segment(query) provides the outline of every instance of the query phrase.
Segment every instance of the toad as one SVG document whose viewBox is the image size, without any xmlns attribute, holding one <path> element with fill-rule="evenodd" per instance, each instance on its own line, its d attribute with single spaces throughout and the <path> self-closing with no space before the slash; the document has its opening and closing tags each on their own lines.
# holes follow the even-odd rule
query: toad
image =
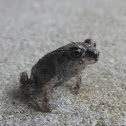
<svg viewBox="0 0 126 126">
<path fill-rule="evenodd" d="M 20 81 L 20 86 L 22 93 L 29 96 L 37 92 L 39 91 L 37 90 L 42 90 L 42 101 L 40 106 L 39 104 L 39 108 L 44 112 L 48 112 L 50 111 L 49 96 L 49 92 L 51 89 L 64 83 L 73 77 L 76 77 L 76 84 L 75 89 L 79 89 L 80 87 L 81 81 L 80 72 L 84 70 L 85 69 L 87 65 L 96 63 L 98 61 L 100 52 L 96 49 L 96 43 L 93 42 L 92 39 L 87 39 L 83 42 L 72 42 L 53 51 L 47 54 L 40 59 L 39 60 L 32 68 L 31 71 L 31 75 L 29 79 L 26 71 L 22 73 L 21 72 Z"/>
</svg>

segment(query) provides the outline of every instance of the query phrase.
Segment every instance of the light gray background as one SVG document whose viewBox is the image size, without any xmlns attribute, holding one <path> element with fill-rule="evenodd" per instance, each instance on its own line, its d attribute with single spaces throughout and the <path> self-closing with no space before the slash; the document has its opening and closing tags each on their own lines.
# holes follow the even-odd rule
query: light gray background
<svg viewBox="0 0 126 126">
<path fill-rule="evenodd" d="M 126 1 L 124 0 L 0 0 L 0 126 L 4 125 L 27 126 L 92 126 L 119 126 L 126 125 Z M 98 63 L 88 66 L 83 72 L 81 89 L 78 95 L 72 93 L 70 89 L 75 81 L 74 79 L 66 83 L 62 86 L 55 88 L 50 98 L 50 104 L 53 106 L 58 106 L 53 108 L 52 113 L 45 113 L 39 112 L 35 109 L 29 106 L 21 94 L 19 88 L 19 73 L 26 70 L 30 73 L 31 68 L 38 60 L 40 58 L 47 53 L 55 49 L 72 41 L 83 41 L 87 38 L 91 38 L 97 43 L 97 47 L 100 51 L 100 59 Z"/>
</svg>

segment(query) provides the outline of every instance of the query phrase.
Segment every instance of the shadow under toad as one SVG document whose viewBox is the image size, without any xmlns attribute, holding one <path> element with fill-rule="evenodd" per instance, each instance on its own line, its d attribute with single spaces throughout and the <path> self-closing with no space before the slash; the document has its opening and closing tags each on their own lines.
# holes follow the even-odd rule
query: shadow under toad
<svg viewBox="0 0 126 126">
<path fill-rule="evenodd" d="M 26 95 L 21 91 L 20 86 L 16 87 L 18 88 L 13 88 L 13 89 L 9 91 L 9 96 L 12 96 L 12 104 L 15 105 L 17 100 L 19 101 L 19 104 L 24 104 L 28 106 L 28 108 L 31 108 L 35 110 L 36 111 L 40 112 L 40 108 L 38 106 L 39 102 L 41 105 L 42 95 L 42 90 L 38 90 L 35 94 L 31 95 L 30 96 Z M 77 94 L 81 91 L 80 90 L 72 89 L 74 88 L 70 85 L 72 84 L 65 86 L 69 89 L 70 93 L 72 93 L 74 95 L 79 95 Z M 18 83 L 14 84 L 16 85 L 21 85 Z M 55 108 L 55 106 L 52 106 L 52 108 Z"/>
<path fill-rule="evenodd" d="M 10 92 L 9 90 L 9 95 L 13 96 L 12 97 L 12 104 L 15 105 L 17 100 L 20 102 L 18 103 L 25 104 L 29 107 L 37 111 L 40 111 L 38 107 L 38 103 L 40 103 L 42 98 L 42 91 L 40 91 L 36 92 L 36 94 L 28 96 L 28 95 L 23 94 L 20 88 L 21 87 L 17 88 L 13 88 Z M 19 86 L 19 83 L 18 84 Z"/>
</svg>

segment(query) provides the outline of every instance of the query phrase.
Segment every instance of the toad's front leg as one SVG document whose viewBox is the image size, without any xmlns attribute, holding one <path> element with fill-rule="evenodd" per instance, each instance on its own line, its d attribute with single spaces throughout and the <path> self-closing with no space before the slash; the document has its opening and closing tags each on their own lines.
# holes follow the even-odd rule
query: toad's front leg
<svg viewBox="0 0 126 126">
<path fill-rule="evenodd" d="M 53 78 L 42 87 L 42 101 L 41 105 L 39 105 L 40 110 L 44 112 L 50 112 L 50 108 L 49 99 L 49 95 L 50 91 L 53 87 L 55 84 L 56 82 L 57 84 L 57 77 L 55 77 Z"/>
<path fill-rule="evenodd" d="M 74 89 L 80 89 L 80 86 L 82 82 L 81 81 L 81 75 L 79 74 L 77 75 L 76 76 L 76 87 L 75 85 Z"/>
</svg>

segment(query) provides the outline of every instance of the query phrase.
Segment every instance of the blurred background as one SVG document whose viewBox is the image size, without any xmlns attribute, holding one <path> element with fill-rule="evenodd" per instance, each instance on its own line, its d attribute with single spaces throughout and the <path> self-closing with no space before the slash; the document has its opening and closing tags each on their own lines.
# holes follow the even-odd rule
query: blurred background
<svg viewBox="0 0 126 126">
<path fill-rule="evenodd" d="M 0 74 L 0 125 L 32 126 L 84 126 L 88 125 L 95 126 L 122 126 L 126 125 L 126 1 L 124 0 L 0 0 Z M 19 89 L 19 73 L 26 70 L 30 73 L 31 68 L 42 56 L 51 51 L 72 41 L 76 42 L 79 41 L 83 41 L 88 38 L 92 38 L 97 44 L 97 47 L 100 51 L 100 59 L 98 63 L 90 66 L 83 71 L 82 78 L 82 84 L 80 93 L 77 95 L 72 94 L 67 87 L 71 82 L 66 83 L 64 86 L 58 87 L 54 90 L 53 94 L 50 99 L 50 104 L 54 104 L 55 107 L 52 111 L 52 113 L 42 113 L 37 111 L 25 102 Z"/>
</svg>

